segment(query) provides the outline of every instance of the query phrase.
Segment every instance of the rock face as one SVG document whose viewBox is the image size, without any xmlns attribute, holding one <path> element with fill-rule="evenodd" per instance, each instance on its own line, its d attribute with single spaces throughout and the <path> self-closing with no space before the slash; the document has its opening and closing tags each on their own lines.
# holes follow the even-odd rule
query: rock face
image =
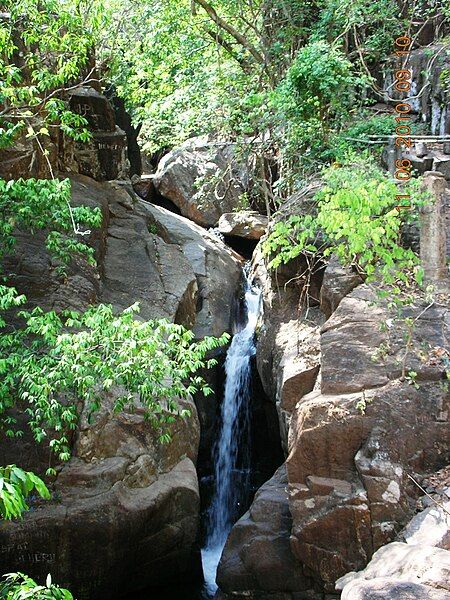
<svg viewBox="0 0 450 600">
<path fill-rule="evenodd" d="M 246 176 L 236 161 L 234 145 L 229 143 L 216 143 L 208 142 L 206 138 L 201 137 L 189 140 L 163 157 L 153 180 L 158 193 L 172 201 L 180 210 L 182 215 L 205 227 L 214 226 L 222 214 L 233 211 L 239 204 L 241 195 L 246 191 Z"/>
<path fill-rule="evenodd" d="M 302 267 L 299 263 L 281 267 L 275 280 L 266 269 L 264 260 L 257 248 L 253 262 L 255 275 L 263 291 L 263 299 L 264 307 L 262 323 L 258 334 L 257 355 L 257 367 L 266 395 L 276 403 L 279 419 L 281 438 L 284 449 L 287 453 L 287 441 L 290 418 L 296 404 L 304 395 L 313 390 L 319 374 L 320 358 L 319 330 L 324 319 L 317 306 L 310 307 L 306 318 L 304 313 L 300 308 L 300 298 L 303 293 L 303 283 L 297 276 Z M 310 297 L 311 304 L 318 304 L 317 282 L 312 282 L 311 291 L 314 297 Z"/>
<path fill-rule="evenodd" d="M 113 109 L 106 97 L 92 87 L 81 86 L 72 91 L 70 101 L 70 109 L 86 118 L 92 137 L 89 142 L 75 142 L 56 128 L 50 128 L 50 135 L 39 135 L 39 141 L 35 136 L 27 138 L 27 131 L 15 141 L 14 145 L 0 150 L 0 177 L 7 180 L 22 177 L 51 178 L 53 174 L 68 172 L 86 175 L 100 181 L 118 179 L 127 176 L 129 168 L 127 154 L 125 133 L 116 126 Z M 31 119 L 31 124 L 35 132 L 39 132 L 44 123 L 36 119 Z M 41 146 L 47 151 L 47 156 L 43 155 Z"/>
<path fill-rule="evenodd" d="M 58 471 L 52 501 L 37 503 L 21 522 L 3 524 L 0 531 L 0 572 L 21 571 L 44 580 L 49 571 L 55 580 L 68 586 L 79 600 L 112 598 L 144 587 L 185 582 L 199 576 L 200 561 L 197 543 L 199 511 L 199 496 L 195 466 L 200 435 L 197 413 L 192 402 L 188 403 L 192 416 L 187 420 L 178 420 L 173 424 L 171 444 L 158 442 L 159 432 L 154 431 L 140 410 L 117 415 L 112 412 L 113 396 L 104 395 L 101 409 L 90 424 L 84 411 L 74 443 L 73 458 Z M 30 306 L 38 304 L 45 309 L 84 309 L 95 302 L 111 302 L 118 311 L 139 300 L 142 318 L 165 318 L 212 334 L 229 328 L 232 321 L 231 298 L 235 290 L 228 286 L 239 282 L 240 264 L 221 243 L 202 236 L 203 230 L 160 209 L 151 209 L 135 196 L 128 186 L 96 182 L 78 174 L 72 178 L 73 202 L 101 208 L 104 217 L 102 229 L 91 232 L 88 240 L 95 248 L 98 268 L 91 267 L 82 260 L 73 261 L 64 280 L 57 276 L 41 236 L 19 236 L 15 255 L 9 258 L 5 266 L 19 292 L 27 294 Z M 48 449 L 38 447 L 27 436 L 16 443 L 0 445 L 0 453 L 6 465 L 21 456 L 21 466 L 43 473 L 48 465 Z"/>
<path fill-rule="evenodd" d="M 101 295 L 102 300 L 112 304 L 119 309 L 125 308 L 135 301 L 140 301 L 141 316 L 146 319 L 158 317 L 165 317 L 190 327 L 195 324 L 198 289 L 195 274 L 189 262 L 179 247 L 174 244 L 167 243 L 149 229 L 149 220 L 145 207 L 131 194 L 124 187 L 115 185 L 114 190 L 114 200 L 109 203 L 110 220 L 104 264 L 104 283 Z"/>
<path fill-rule="evenodd" d="M 274 598 L 286 600 L 314 597 L 314 593 L 335 594 L 335 581 L 348 572 L 364 568 L 378 549 L 396 539 L 411 517 L 418 492 L 408 473 L 417 479 L 448 464 L 450 396 L 443 382 L 445 363 L 436 357 L 435 349 L 448 347 L 450 316 L 446 306 L 420 304 L 407 310 L 405 315 L 415 320 L 410 349 L 405 351 L 405 328 L 369 287 L 331 260 L 322 277 L 316 276 L 306 289 L 301 277 L 302 265 L 291 262 L 279 270 L 276 280 L 267 273 L 260 257 L 255 255 L 255 270 L 264 290 L 264 319 L 258 336 L 257 353 L 258 368 L 266 393 L 279 406 L 280 428 L 285 437 L 288 496 L 278 496 L 285 512 L 288 508 L 292 519 L 290 531 L 279 528 L 297 563 L 292 572 L 303 574 L 293 587 L 288 583 L 283 587 L 262 561 L 260 574 L 257 562 L 251 564 L 246 554 L 250 538 L 247 529 L 257 537 L 264 527 L 251 518 L 253 508 L 233 529 L 223 555 L 220 568 L 220 585 L 226 597 Z M 368 581 L 361 577 L 348 598 L 399 598 L 444 598 L 443 591 L 430 589 L 428 580 L 398 579 L 393 570 Z M 409 551 L 396 564 L 408 564 Z M 429 556 L 447 556 L 434 548 Z M 446 535 L 442 530 L 437 536 L 445 543 Z M 377 578 L 385 576 L 385 590 Z M 402 535 L 414 537 L 407 528 Z"/>
<path fill-rule="evenodd" d="M 377 548 L 392 540 L 408 519 L 411 503 L 416 492 L 406 473 L 421 473 L 437 468 L 443 460 L 449 443 L 449 395 L 439 384 L 443 367 L 411 353 L 408 359 L 408 369 L 417 371 L 418 389 L 400 380 L 401 368 L 397 361 L 403 353 L 401 332 L 380 333 L 379 323 L 388 319 L 381 306 L 372 306 L 373 298 L 364 285 L 342 300 L 336 311 L 322 329 L 321 390 L 304 397 L 297 406 L 291 425 L 287 466 L 291 492 L 290 505 L 293 517 L 292 546 L 295 555 L 331 590 L 335 580 L 346 571 L 363 567 Z M 425 341 L 432 346 L 445 346 L 445 323 L 449 313 L 437 308 L 424 314 L 417 324 L 415 348 Z M 339 480 L 327 489 L 314 489 L 311 485 L 311 475 Z M 377 348 L 388 348 L 387 355 L 371 360 Z"/>
<path fill-rule="evenodd" d="M 390 63 L 383 82 L 384 90 L 392 90 L 395 97 L 410 103 L 414 112 L 418 113 L 422 120 L 428 123 L 431 129 L 431 133 L 435 135 L 442 135 L 450 133 L 450 112 L 448 108 L 448 91 L 446 92 L 441 73 L 449 68 L 449 59 L 442 45 L 436 44 L 427 48 L 418 49 L 411 52 L 408 62 L 408 68 L 412 70 L 412 82 L 410 98 L 406 98 L 397 92 L 393 91 L 393 77 L 394 69 Z"/>
<path fill-rule="evenodd" d="M 265 216 L 252 211 L 238 211 L 240 212 L 226 213 L 221 216 L 218 223 L 219 232 L 225 235 L 235 236 L 249 239 L 258 240 L 265 234 L 268 223 L 268 218 Z"/>
</svg>

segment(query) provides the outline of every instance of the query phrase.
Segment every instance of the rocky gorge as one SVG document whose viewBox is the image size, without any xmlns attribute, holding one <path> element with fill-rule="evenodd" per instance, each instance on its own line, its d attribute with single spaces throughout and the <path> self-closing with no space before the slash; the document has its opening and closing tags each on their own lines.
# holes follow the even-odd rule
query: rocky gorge
<svg viewBox="0 0 450 600">
<path fill-rule="evenodd" d="M 20 294 L 26 291 L 29 304 L 53 310 L 80 309 L 105 301 L 120 311 L 139 301 L 141 319 L 164 318 L 192 329 L 197 337 L 236 333 L 242 310 L 243 264 L 250 257 L 252 278 L 263 294 L 252 364 L 251 420 L 253 424 L 252 499 L 230 531 L 217 571 L 217 600 L 236 598 L 290 600 L 450 599 L 450 482 L 449 478 L 450 402 L 445 365 L 437 349 L 449 349 L 450 317 L 448 298 L 408 309 L 413 331 L 397 321 L 394 308 L 356 270 L 342 266 L 335 255 L 323 259 L 311 278 L 306 281 L 304 256 L 271 271 L 261 249 L 268 226 L 267 216 L 240 205 L 242 193 L 250 192 L 255 175 L 237 158 L 235 145 L 196 138 L 165 154 L 154 173 L 128 179 L 125 133 L 117 127 L 111 103 L 97 90 L 82 88 L 73 94 L 72 107 L 88 115 L 95 138 L 82 147 L 60 139 L 49 140 L 51 160 L 60 177 L 71 178 L 73 205 L 97 207 L 102 211 L 102 227 L 89 233 L 88 242 L 95 250 L 97 267 L 77 258 L 63 279 L 56 273 L 42 236 L 19 233 L 15 252 L 6 258 L 5 269 Z M 81 600 L 122 598 L 148 590 L 148 597 L 167 598 L 170 586 L 202 583 L 203 517 L 207 511 L 208 489 L 224 385 L 223 363 L 226 351 L 218 351 L 218 366 L 207 374 L 216 395 L 186 400 L 191 416 L 171 424 L 172 443 L 163 444 L 139 411 L 113 413 L 114 391 L 104 395 L 100 411 L 90 420 L 87 407 L 80 406 L 81 418 L 72 442 L 73 456 L 67 464 L 58 464 L 50 502 L 36 500 L 22 521 L 0 523 L 0 564 L 4 572 L 16 570 L 41 578 L 48 573 Z M 2 151 L 2 178 L 24 173 L 40 175 L 49 165 L 34 158 L 40 154 L 25 140 L 12 151 Z M 27 467 L 43 473 L 49 453 L 26 438 L 0 447 L 4 462 L 11 463 L 19 445 Z M 306 214 L 310 197 L 300 194 L 290 197 L 273 217 Z M 448 178 L 441 194 L 447 211 L 450 204 Z"/>
</svg>

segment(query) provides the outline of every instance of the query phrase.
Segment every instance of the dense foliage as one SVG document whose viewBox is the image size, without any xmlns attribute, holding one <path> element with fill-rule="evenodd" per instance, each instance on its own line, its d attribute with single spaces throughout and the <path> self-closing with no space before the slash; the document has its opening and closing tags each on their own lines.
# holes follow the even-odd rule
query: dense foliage
<svg viewBox="0 0 450 600">
<path fill-rule="evenodd" d="M 30 427 L 37 442 L 47 440 L 52 450 L 62 461 L 70 458 L 69 434 L 75 427 L 78 419 L 77 400 L 84 399 L 90 413 L 99 408 L 102 395 L 106 390 L 117 389 L 113 410 L 131 410 L 136 406 L 144 408 L 146 417 L 153 426 L 160 427 L 174 420 L 174 415 L 187 416 L 187 412 L 179 407 L 177 400 L 201 390 L 207 395 L 212 392 L 200 377 L 195 376 L 196 371 L 205 365 L 204 359 L 208 351 L 225 343 L 228 337 L 208 338 L 195 342 L 193 333 L 181 326 L 161 320 L 143 322 L 135 319 L 136 305 L 115 316 L 110 306 L 100 305 L 81 313 L 71 311 L 60 315 L 37 308 L 19 313 L 26 319 L 26 327 L 0 337 L 0 349 L 6 357 L 0 362 L 0 418 L 8 436 L 22 435 L 21 430 L 15 431 L 15 419 L 7 413 L 20 399 L 26 408 Z M 164 429 L 160 432 L 162 441 L 169 439 Z M 209 360 L 205 366 L 212 366 L 215 361 Z"/>
<path fill-rule="evenodd" d="M 323 161 L 329 160 L 332 136 L 323 140 L 322 129 L 337 133 L 344 125 L 342 117 L 351 109 L 356 115 L 363 105 L 372 103 L 380 98 L 375 77 L 382 62 L 391 54 L 394 40 L 400 33 L 421 31 L 426 23 L 437 28 L 448 10 L 445 0 L 430 3 L 420 0 L 407 9 L 395 0 L 320 0 L 245 0 L 238 2 L 226 0 L 167 0 L 149 0 L 139 3 L 115 0 L 113 26 L 116 42 L 114 60 L 109 76 L 137 119 L 143 122 L 143 136 L 149 151 L 171 146 L 193 135 L 207 133 L 244 139 L 247 144 L 270 133 L 271 144 L 282 151 L 287 160 L 282 165 L 297 170 L 307 149 L 316 146 L 309 154 L 322 154 Z M 305 157 L 308 169 L 312 168 L 311 155 Z M 129 44 L 131 36 L 137 43 Z"/>
</svg>

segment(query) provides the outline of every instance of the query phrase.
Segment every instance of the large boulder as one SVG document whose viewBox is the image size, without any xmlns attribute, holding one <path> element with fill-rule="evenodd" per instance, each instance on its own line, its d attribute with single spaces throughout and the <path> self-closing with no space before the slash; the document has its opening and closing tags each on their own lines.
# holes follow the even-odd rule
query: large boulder
<svg viewBox="0 0 450 600">
<path fill-rule="evenodd" d="M 198 311 L 195 322 L 194 331 L 200 337 L 207 335 L 220 335 L 225 331 L 231 332 L 232 326 L 234 304 L 242 278 L 242 259 L 232 251 L 218 238 L 192 222 L 163 208 L 147 203 L 142 203 L 142 208 L 149 219 L 150 227 L 161 240 L 175 248 L 181 249 L 184 260 L 190 267 L 196 278 L 198 289 Z M 172 265 L 171 268 L 179 268 L 179 265 Z"/>
<path fill-rule="evenodd" d="M 157 191 L 163 196 L 172 201 L 179 209 L 182 215 L 205 227 L 214 226 L 222 214 L 232 212 L 241 202 L 240 198 L 247 188 L 247 169 L 237 162 L 235 145 L 231 143 L 219 142 L 209 142 L 205 137 L 200 137 L 189 140 L 163 157 L 159 164 L 153 181 Z"/>
<path fill-rule="evenodd" d="M 114 195 L 109 204 L 110 219 L 103 268 L 103 282 L 101 300 L 112 304 L 120 310 L 139 300 L 142 317 L 146 319 L 161 317 L 192 327 L 196 320 L 198 289 L 195 273 L 190 263 L 178 245 L 165 242 L 156 232 L 151 230 L 149 219 L 145 206 L 136 197 L 131 190 L 119 185 L 115 184 L 109 187 L 114 190 Z"/>
<path fill-rule="evenodd" d="M 439 482 L 437 489 L 430 486 L 428 478 L 422 482 L 430 492 L 417 503 L 430 505 L 415 515 L 399 535 L 398 539 L 407 543 L 396 542 L 388 544 L 375 552 L 366 568 L 359 572 L 350 572 L 336 582 L 336 589 L 342 592 L 342 598 L 348 600 L 378 600 L 397 598 L 405 600 L 418 599 L 443 600 L 450 597 L 450 531 L 448 519 L 450 514 L 450 503 L 448 499 L 448 467 L 430 476 L 431 480 Z"/>
<path fill-rule="evenodd" d="M 231 333 L 233 329 L 234 309 L 240 287 L 242 274 L 241 259 L 234 253 L 218 238 L 186 218 L 175 214 L 163 208 L 147 203 L 142 203 L 142 207 L 148 220 L 150 230 L 154 232 L 162 244 L 171 245 L 177 252 L 181 251 L 183 260 L 177 260 L 167 266 L 167 271 L 179 269 L 181 265 L 187 263 L 189 272 L 194 273 L 198 290 L 197 294 L 196 313 L 193 329 L 197 337 L 209 335 L 219 336 L 226 331 Z M 217 394 L 212 398 L 197 394 L 195 400 L 201 424 L 201 454 L 209 459 L 211 448 L 214 442 L 217 408 L 217 401 L 223 386 L 223 366 L 224 356 L 221 349 L 215 356 L 219 363 L 215 369 L 202 372 L 202 375 Z M 185 276 L 184 266 L 181 278 Z"/>
<path fill-rule="evenodd" d="M 450 551 L 419 544 L 415 545 L 404 544 L 400 542 L 393 542 L 381 548 L 373 555 L 372 559 L 365 569 L 358 573 L 349 573 L 337 582 L 337 589 L 342 590 L 342 600 L 356 600 L 368 598 L 390 598 L 398 596 L 388 596 L 388 590 L 399 586 L 399 598 L 450 598 Z M 406 592 L 416 592 L 422 590 L 424 595 L 408 596 Z M 442 595 L 433 595 L 433 588 L 439 590 Z M 401 582 L 407 584 L 402 590 Z M 379 595 L 374 594 L 376 589 Z M 370 594 L 365 591 L 370 589 Z"/>
<path fill-rule="evenodd" d="M 266 232 L 268 224 L 268 217 L 253 211 L 238 211 L 240 212 L 226 213 L 221 216 L 218 223 L 219 232 L 225 235 L 240 237 L 253 240 L 259 240 Z"/>
<path fill-rule="evenodd" d="M 439 547 L 450 551 L 450 528 L 449 524 L 450 512 L 450 499 L 439 498 L 438 500 L 432 501 L 430 505 L 422 511 L 415 515 L 401 533 L 399 538 L 409 544 L 418 544 Z"/>
<path fill-rule="evenodd" d="M 290 547 L 289 538 L 292 522 L 288 502 L 286 469 L 283 464 L 277 471 L 272 478 L 259 489 L 249 510 L 234 526 L 225 546 L 218 570 L 218 584 L 223 592 L 232 594 L 232 598 L 265 597 L 260 590 L 268 590 L 272 593 L 277 592 L 301 592 L 311 588 L 311 581 L 303 572 L 300 564 L 295 560 Z"/>
<path fill-rule="evenodd" d="M 197 540 L 199 509 L 199 495 L 195 466 L 199 429 L 194 405 L 188 403 L 192 416 L 188 421 L 179 421 L 173 429 L 171 444 L 163 444 L 158 441 L 158 434 L 144 418 L 143 411 L 114 415 L 111 404 L 104 397 L 103 408 L 90 425 L 83 414 L 71 461 L 60 470 L 53 489 L 53 500 L 36 504 L 22 521 L 3 524 L 0 533 L 1 556 L 0 565 L 1 572 L 22 571 L 41 580 L 50 572 L 54 581 L 68 585 L 76 598 L 89 600 L 111 598 L 149 586 L 162 585 L 195 577 L 199 570 Z"/>
</svg>

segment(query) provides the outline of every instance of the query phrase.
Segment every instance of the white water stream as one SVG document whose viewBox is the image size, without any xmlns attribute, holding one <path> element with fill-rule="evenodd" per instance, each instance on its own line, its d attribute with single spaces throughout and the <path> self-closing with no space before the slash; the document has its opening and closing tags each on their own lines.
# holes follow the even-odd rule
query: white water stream
<svg viewBox="0 0 450 600">
<path fill-rule="evenodd" d="M 214 491 L 208 515 L 207 540 L 202 552 L 202 557 L 206 596 L 212 597 L 217 589 L 215 581 L 217 568 L 228 534 L 240 514 L 241 504 L 249 494 L 250 478 L 250 460 L 249 427 L 251 384 L 251 358 L 256 352 L 254 336 L 261 305 L 261 291 L 253 285 L 245 271 L 245 309 L 246 325 L 234 335 L 228 351 L 225 366 L 226 375 L 224 397 L 221 409 L 221 427 L 214 453 Z"/>
</svg>

